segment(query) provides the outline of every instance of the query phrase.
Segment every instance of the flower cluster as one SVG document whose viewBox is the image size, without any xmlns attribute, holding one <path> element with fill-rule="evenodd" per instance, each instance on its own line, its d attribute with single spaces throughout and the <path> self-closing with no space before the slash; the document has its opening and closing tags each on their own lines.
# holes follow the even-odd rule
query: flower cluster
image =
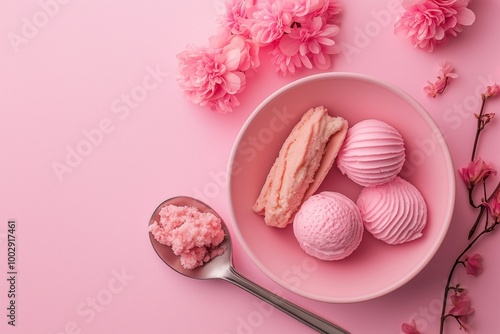
<svg viewBox="0 0 500 334">
<path fill-rule="evenodd" d="M 475 14 L 468 7 L 470 0 L 403 0 L 404 12 L 395 24 L 395 31 L 396 35 L 408 38 L 414 46 L 431 52 L 435 46 L 445 41 L 448 37 L 452 37 L 456 36 L 463 31 L 463 26 L 471 26 L 475 20 Z"/>
<path fill-rule="evenodd" d="M 470 322 L 469 316 L 474 313 L 474 309 L 471 305 L 471 300 L 466 289 L 457 284 L 451 286 L 451 281 L 457 267 L 464 267 L 466 274 L 477 277 L 483 273 L 483 257 L 479 254 L 468 255 L 471 248 L 484 236 L 494 231 L 500 223 L 500 181 L 492 191 L 488 193 L 488 180 L 498 173 L 491 163 L 487 163 L 480 157 L 476 157 L 476 153 L 480 135 L 490 121 L 494 118 L 495 114 L 485 112 L 486 102 L 493 97 L 500 95 L 500 85 L 496 83 L 487 87 L 485 92 L 481 94 L 482 103 L 480 112 L 475 115 L 477 122 L 476 132 L 470 162 L 465 166 L 457 171 L 463 181 L 468 192 L 468 199 L 471 207 L 478 210 L 477 216 L 469 232 L 468 238 L 469 242 L 465 248 L 457 257 L 449 273 L 445 289 L 440 324 L 440 334 L 444 333 L 445 322 L 449 317 L 456 320 L 461 330 L 468 334 L 473 332 Z M 403 324 L 401 328 L 405 334 L 420 334 L 414 320 Z M 481 230 L 477 231 L 481 221 L 483 225 Z M 480 195 L 480 200 L 477 199 L 476 190 Z M 448 302 L 452 306 L 447 310 Z"/>
<path fill-rule="evenodd" d="M 246 71 L 256 68 L 259 64 L 258 49 L 254 44 L 237 35 L 229 36 L 215 36 L 209 39 L 209 47 L 197 48 L 192 46 L 177 55 L 179 63 L 178 82 L 181 91 L 193 102 L 201 106 L 208 105 L 210 109 L 225 113 L 230 111 L 240 104 L 234 94 L 240 93 L 244 89 L 246 82 Z"/>
<path fill-rule="evenodd" d="M 178 83 L 181 90 L 191 101 L 202 106 L 207 105 L 213 110 L 222 113 L 230 112 L 239 102 L 236 95 L 245 88 L 247 73 L 257 68 L 260 64 L 259 55 L 261 48 L 268 48 L 275 70 L 283 76 L 295 74 L 299 69 L 308 68 L 328 69 L 331 65 L 331 55 L 339 53 L 340 49 L 334 39 L 339 32 L 338 17 L 342 8 L 336 0 L 226 0 L 225 13 L 217 18 L 219 28 L 217 34 L 209 39 L 209 45 L 201 48 L 190 46 L 177 56 L 179 64 Z"/>
<path fill-rule="evenodd" d="M 453 79 L 458 77 L 458 74 L 455 73 L 453 66 L 449 63 L 445 62 L 440 64 L 440 69 L 435 83 L 428 81 L 428 85 L 424 87 L 424 89 L 428 96 L 434 98 L 438 95 L 443 93 L 448 85 L 449 79 Z"/>
</svg>

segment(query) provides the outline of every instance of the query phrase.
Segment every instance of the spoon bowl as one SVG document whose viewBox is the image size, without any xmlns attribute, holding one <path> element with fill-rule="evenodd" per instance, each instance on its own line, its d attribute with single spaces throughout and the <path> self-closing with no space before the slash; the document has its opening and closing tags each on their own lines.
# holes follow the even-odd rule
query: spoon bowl
<svg viewBox="0 0 500 334">
<path fill-rule="evenodd" d="M 149 224 L 160 220 L 159 212 L 161 208 L 169 204 L 179 206 L 195 207 L 201 212 L 209 212 L 221 219 L 222 227 L 225 237 L 220 246 L 227 250 L 223 253 L 205 264 L 194 269 L 186 269 L 181 265 L 179 256 L 175 255 L 171 248 L 158 242 L 150 232 L 149 234 L 150 240 L 154 249 L 160 258 L 170 267 L 174 270 L 183 275 L 191 278 L 203 280 L 220 278 L 226 275 L 230 268 L 233 262 L 232 257 L 232 243 L 230 234 L 222 219 L 217 212 L 206 204 L 193 198 L 181 196 L 168 199 L 160 204 L 153 213 Z"/>
<path fill-rule="evenodd" d="M 149 222 L 149 225 L 160 219 L 159 214 L 161 208 L 169 204 L 180 206 L 195 207 L 201 212 L 210 212 L 220 219 L 225 236 L 224 241 L 219 245 L 225 249 L 224 253 L 212 259 L 208 262 L 194 269 L 186 269 L 181 265 L 179 257 L 174 254 L 171 248 L 158 242 L 150 232 L 149 235 L 152 245 L 158 256 L 162 259 L 164 263 L 177 272 L 187 277 L 203 280 L 210 279 L 221 279 L 229 282 L 241 288 L 291 316 L 299 321 L 321 333 L 330 334 L 349 334 L 349 332 L 330 322 L 306 310 L 267 290 L 237 273 L 233 266 L 232 253 L 232 244 L 230 234 L 224 222 L 218 213 L 206 204 L 196 199 L 185 196 L 177 196 L 164 201 L 154 211 Z"/>
</svg>

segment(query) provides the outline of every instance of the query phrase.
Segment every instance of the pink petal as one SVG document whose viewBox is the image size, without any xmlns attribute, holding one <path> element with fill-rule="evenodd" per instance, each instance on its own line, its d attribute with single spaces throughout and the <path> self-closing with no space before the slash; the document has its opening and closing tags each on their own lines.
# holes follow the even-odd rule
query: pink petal
<svg viewBox="0 0 500 334">
<path fill-rule="evenodd" d="M 458 23 L 462 25 L 469 26 L 473 24 L 475 20 L 475 15 L 473 11 L 467 8 L 462 9 L 464 10 L 458 12 L 457 15 Z"/>
<path fill-rule="evenodd" d="M 325 54 L 321 53 L 318 54 L 313 56 L 313 59 L 315 66 L 322 70 L 326 70 L 330 68 L 331 64 L 331 59 L 329 56 L 325 56 Z"/>
<path fill-rule="evenodd" d="M 322 30 L 320 34 L 317 35 L 322 36 L 331 36 L 329 37 L 336 35 L 340 32 L 340 30 L 339 26 L 335 25 L 326 25 L 324 29 Z"/>
<path fill-rule="evenodd" d="M 319 31 L 323 25 L 323 23 L 321 17 L 314 17 L 311 22 L 309 30 L 310 29 L 312 31 Z"/>
<path fill-rule="evenodd" d="M 305 43 L 301 43 L 299 49 L 299 54 L 302 56 L 306 55 L 308 52 L 308 45 Z"/>
<path fill-rule="evenodd" d="M 444 29 L 443 29 L 440 27 L 439 26 L 436 30 L 434 37 L 437 40 L 441 40 L 445 37 L 445 33 Z"/>
<path fill-rule="evenodd" d="M 240 91 L 245 80 L 244 81 L 244 76 L 242 73 L 238 72 L 227 72 L 224 76 L 224 83 L 221 87 L 229 94 L 234 94 Z"/>
<path fill-rule="evenodd" d="M 313 54 L 317 54 L 320 53 L 321 49 L 320 45 L 315 41 L 311 41 L 308 45 L 308 47 L 309 51 Z"/>
<path fill-rule="evenodd" d="M 231 49 L 225 53 L 226 58 L 225 65 L 228 71 L 233 71 L 237 69 L 240 63 L 241 58 L 241 51 L 238 49 Z"/>
<path fill-rule="evenodd" d="M 306 68 L 311 69 L 313 68 L 313 66 L 310 60 L 307 56 L 302 55 L 301 57 L 300 55 L 300 59 L 302 63 Z"/>
<path fill-rule="evenodd" d="M 317 39 L 316 40 L 321 44 L 325 45 L 330 46 L 335 44 L 335 41 L 329 38 L 325 37 L 317 37 Z"/>
<path fill-rule="evenodd" d="M 279 48 L 284 55 L 288 56 L 292 56 L 298 53 L 299 52 L 300 44 L 301 44 L 299 40 L 293 39 L 288 36 L 290 35 L 285 35 L 280 39 L 279 44 Z"/>
</svg>

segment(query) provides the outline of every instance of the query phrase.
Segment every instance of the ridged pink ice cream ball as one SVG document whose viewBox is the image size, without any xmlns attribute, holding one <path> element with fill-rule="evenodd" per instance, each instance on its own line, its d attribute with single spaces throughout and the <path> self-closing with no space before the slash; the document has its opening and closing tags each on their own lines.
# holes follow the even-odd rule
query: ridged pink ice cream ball
<svg viewBox="0 0 500 334">
<path fill-rule="evenodd" d="M 427 221 L 427 207 L 423 197 L 417 188 L 407 181 L 397 176 L 393 181 L 382 185 L 363 189 L 357 199 L 357 204 L 360 210 L 364 223 L 364 227 L 376 238 L 390 244 L 399 244 L 417 239 L 421 237 Z"/>
<path fill-rule="evenodd" d="M 337 158 L 337 165 L 341 172 L 346 175 L 353 181 L 362 186 L 369 187 L 379 185 L 391 181 L 401 170 L 405 161 L 405 155 L 404 140 L 398 131 L 390 125 L 382 121 L 373 119 L 368 119 L 357 123 L 348 130 L 345 140 Z"/>
</svg>

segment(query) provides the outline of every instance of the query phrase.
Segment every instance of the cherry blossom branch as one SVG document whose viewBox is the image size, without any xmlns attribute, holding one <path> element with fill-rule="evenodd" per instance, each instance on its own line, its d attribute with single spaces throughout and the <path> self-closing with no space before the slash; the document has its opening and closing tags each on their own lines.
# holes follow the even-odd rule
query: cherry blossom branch
<svg viewBox="0 0 500 334">
<path fill-rule="evenodd" d="M 469 333 L 471 329 L 466 317 L 474 311 L 470 305 L 470 301 L 466 293 L 465 289 L 460 288 L 459 283 L 455 286 L 451 286 L 451 281 L 458 265 L 463 265 L 467 273 L 476 276 L 482 272 L 482 268 L 480 264 L 481 257 L 478 253 L 469 257 L 465 255 L 476 243 L 483 236 L 493 231 L 499 223 L 500 213 L 500 181 L 488 197 L 486 179 L 490 176 L 496 174 L 496 171 L 491 165 L 486 163 L 480 158 L 476 158 L 477 150 L 480 136 L 485 127 L 491 120 L 495 114 L 485 114 L 485 104 L 488 99 L 500 93 L 500 86 L 496 82 L 493 86 L 488 86 L 486 92 L 481 95 L 482 101 L 480 112 L 476 114 L 477 122 L 476 132 L 470 161 L 467 167 L 460 169 L 459 172 L 467 187 L 469 204 L 474 208 L 480 210 L 468 235 L 468 239 L 471 240 L 465 248 L 457 257 L 449 273 L 444 291 L 444 295 L 440 321 L 440 334 L 444 333 L 445 322 L 448 317 L 452 317 L 456 319 L 461 329 Z M 480 204 L 476 204 L 473 197 L 474 189 L 478 184 L 482 184 L 482 196 Z M 450 297 L 454 307 L 447 313 L 448 298 L 451 289 L 456 293 Z M 484 229 L 473 238 L 479 223 L 484 218 Z M 494 221 L 493 224 L 489 225 L 489 218 L 490 214 Z"/>
<path fill-rule="evenodd" d="M 455 261 L 451 269 L 447 279 L 446 286 L 444 292 L 444 296 L 441 314 L 440 329 L 440 334 L 444 334 L 444 324 L 447 317 L 452 316 L 460 320 L 455 316 L 450 314 L 446 314 L 446 310 L 448 297 L 450 290 L 454 290 L 457 288 L 454 286 L 450 286 L 456 267 L 460 264 L 466 265 L 462 258 L 472 247 L 482 236 L 493 231 L 494 229 L 499 223 L 498 221 L 495 221 L 493 225 L 489 227 L 487 227 L 478 234 L 466 247 L 458 256 Z M 482 215 L 482 210 L 478 216 Z M 464 324 L 459 321 L 462 326 Z"/>
</svg>

